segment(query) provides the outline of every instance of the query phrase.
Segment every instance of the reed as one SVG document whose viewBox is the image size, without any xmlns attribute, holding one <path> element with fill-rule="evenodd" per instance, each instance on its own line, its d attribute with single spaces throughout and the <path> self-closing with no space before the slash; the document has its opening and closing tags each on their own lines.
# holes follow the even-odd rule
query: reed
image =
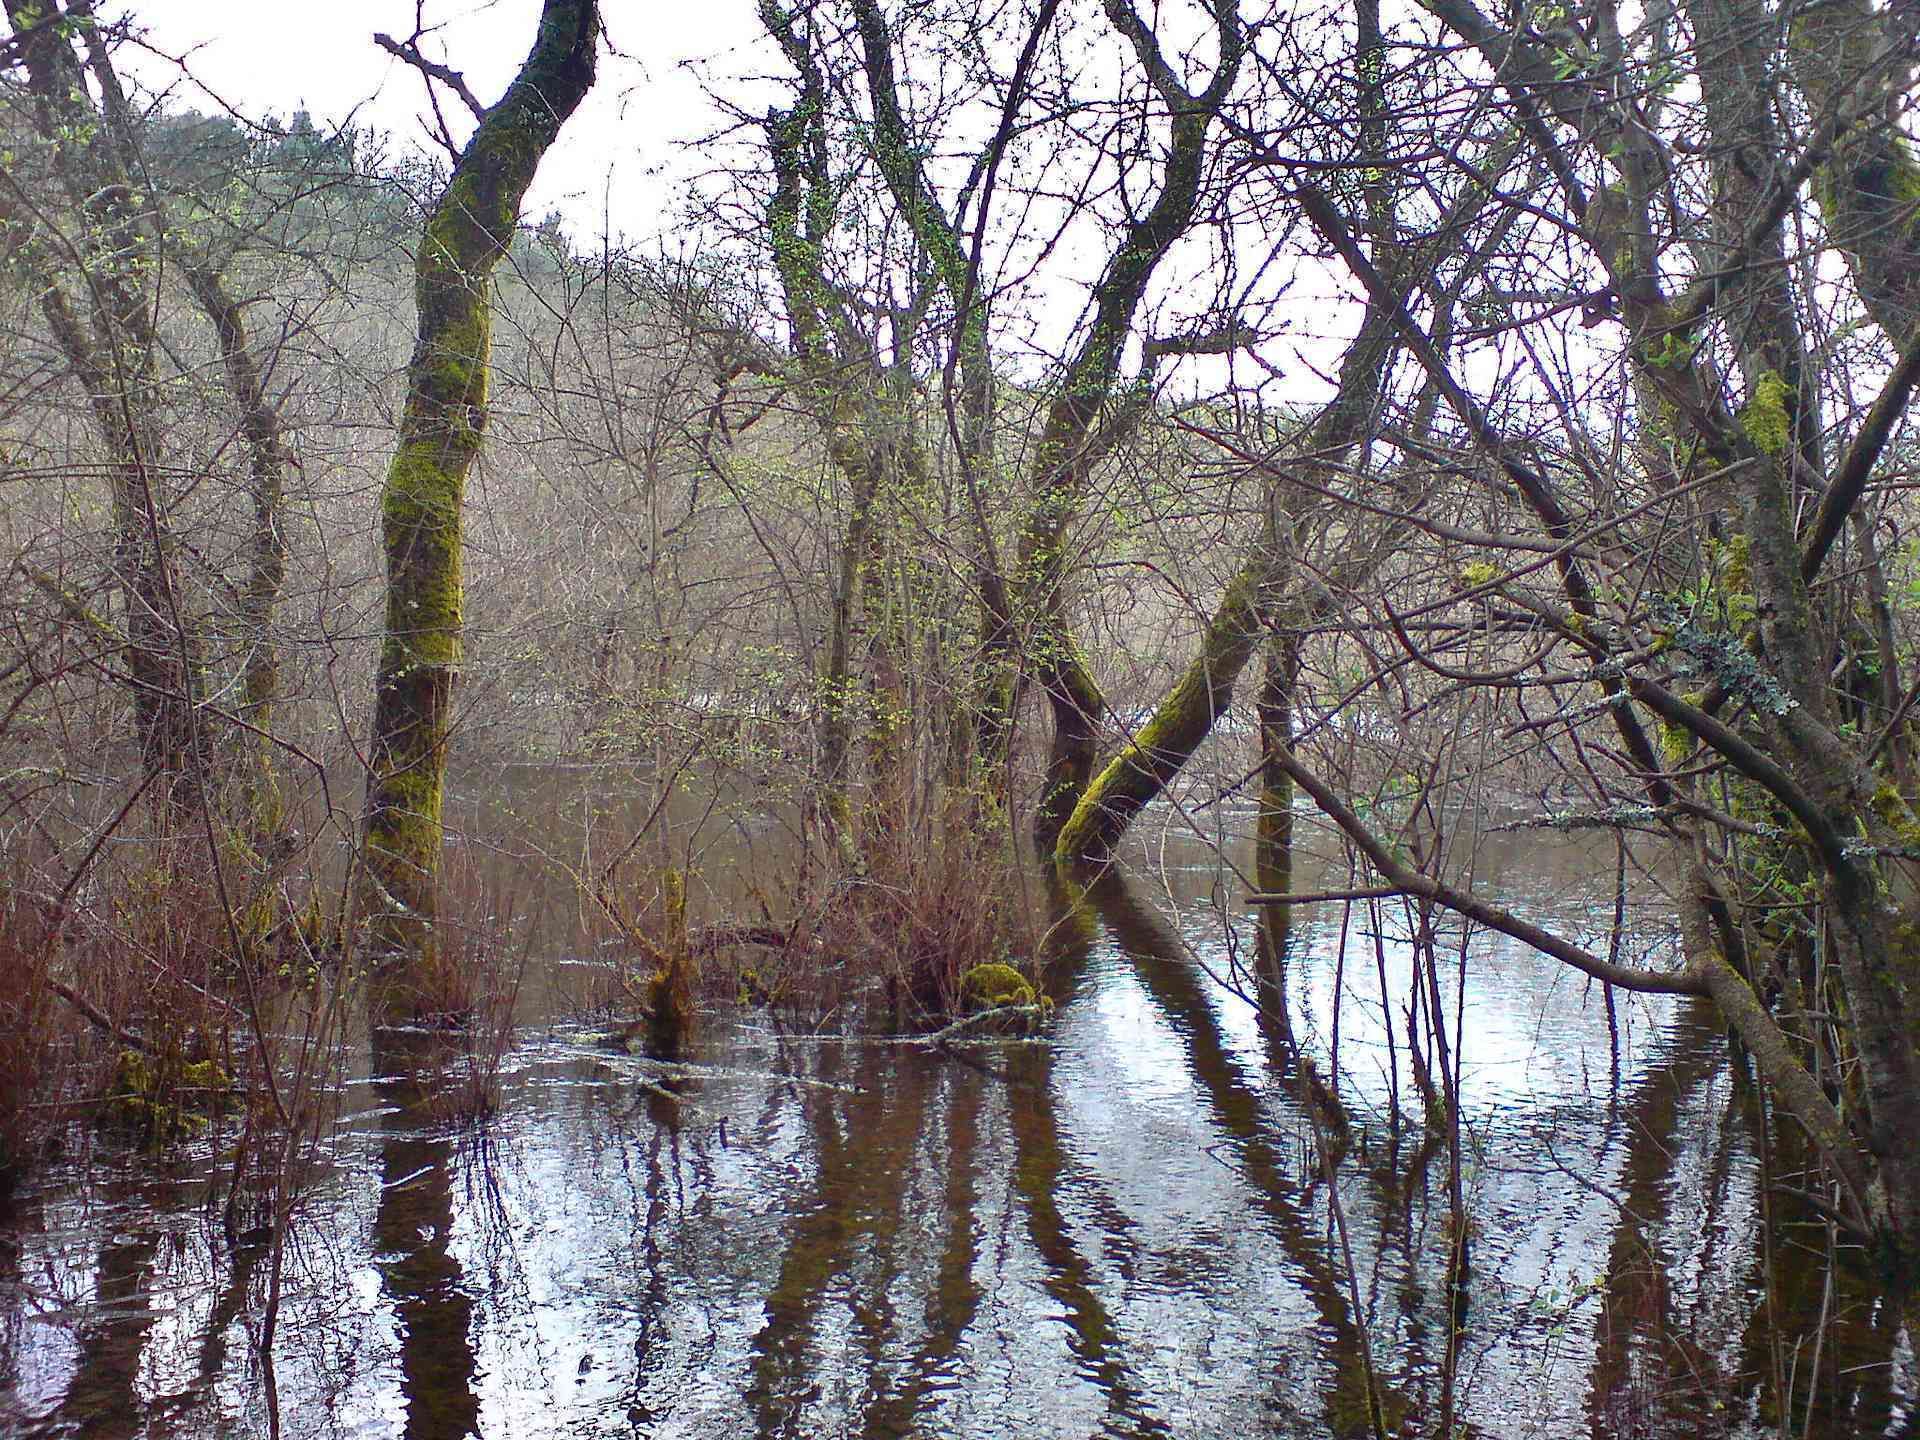
<svg viewBox="0 0 1920 1440">
<path fill-rule="evenodd" d="M 834 969 L 854 988 L 877 981 L 893 1009 L 895 1023 L 920 1026 L 940 1024 L 958 1014 L 968 1002 L 968 975 L 986 965 L 1023 969 L 1037 952 L 1039 928 L 1028 906 L 1006 833 L 993 823 L 993 809 L 967 790 L 947 791 L 905 823 L 889 823 L 870 811 L 860 827 L 858 869 L 836 876 L 817 924 L 818 943 Z"/>
<path fill-rule="evenodd" d="M 450 1123 L 478 1123 L 491 1117 L 499 1108 L 502 1076 L 515 1041 L 520 1005 L 539 924 L 540 908 L 525 871 L 511 866 L 503 872 L 485 872 L 463 856 L 449 859 L 442 876 L 440 932 L 431 975 L 435 988 L 422 999 L 426 1028 L 440 1033 L 442 1043 L 420 1050 L 435 1072 L 423 1089 L 428 1107 L 436 1118 Z"/>
</svg>

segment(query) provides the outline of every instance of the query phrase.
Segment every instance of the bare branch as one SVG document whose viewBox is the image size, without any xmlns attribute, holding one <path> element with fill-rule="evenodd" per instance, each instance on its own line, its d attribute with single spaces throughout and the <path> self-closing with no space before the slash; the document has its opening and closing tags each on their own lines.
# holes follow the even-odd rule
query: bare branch
<svg viewBox="0 0 1920 1440">
<path fill-rule="evenodd" d="M 488 109 L 472 92 L 461 73 L 429 58 L 420 51 L 415 41 L 398 42 L 386 33 L 376 33 L 373 37 L 375 43 L 418 71 L 430 81 L 436 80 L 453 90 L 476 120 L 484 120 Z"/>
</svg>

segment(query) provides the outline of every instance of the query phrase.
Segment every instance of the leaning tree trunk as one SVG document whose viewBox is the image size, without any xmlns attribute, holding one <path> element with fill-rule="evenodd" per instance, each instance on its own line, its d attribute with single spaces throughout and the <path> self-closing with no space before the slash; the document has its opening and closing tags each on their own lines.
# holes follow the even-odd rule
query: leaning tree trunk
<svg viewBox="0 0 1920 1440">
<path fill-rule="evenodd" d="M 462 510 L 466 477 L 480 449 L 487 402 L 491 308 L 488 277 L 513 237 L 524 196 L 542 157 L 593 81 L 599 28 L 596 0 L 545 0 L 535 45 L 505 97 L 485 111 L 427 221 L 416 261 L 417 340 L 408 368 L 408 396 L 381 501 L 388 584 L 368 782 L 361 903 L 375 962 L 384 973 L 375 997 L 376 1018 L 399 1021 L 421 1012 L 433 975 L 444 772 L 454 690 L 462 657 Z"/>
<path fill-rule="evenodd" d="M 1266 532 L 1225 590 L 1193 659 L 1144 727 L 1096 777 L 1082 785 L 1052 848 L 1058 863 L 1105 861 L 1137 814 L 1159 797 L 1206 740 L 1220 716 L 1228 711 L 1237 681 L 1266 634 L 1275 626 L 1305 626 L 1366 579 L 1389 553 L 1402 528 L 1397 522 L 1383 526 L 1363 543 L 1349 541 L 1346 557 L 1313 589 L 1293 577 L 1292 548 L 1300 542 L 1299 522 L 1285 513 L 1285 497 L 1276 491 L 1270 498 Z M 1333 403 L 1299 436 L 1299 450 L 1320 458 L 1302 465 L 1314 473 L 1343 458 L 1372 428 L 1394 350 L 1393 325 L 1384 308 L 1372 306 L 1343 360 L 1339 388 Z M 1064 788 L 1072 778 L 1064 773 L 1053 776 Z"/>
<path fill-rule="evenodd" d="M 1031 674 L 1048 700 L 1054 728 L 1046 784 L 1035 818 L 1036 840 L 1050 852 L 1094 774 L 1105 701 L 1072 633 L 1069 598 L 1070 537 L 1097 461 L 1121 428 L 1101 416 L 1122 393 L 1121 360 L 1156 267 L 1195 222 L 1206 176 L 1210 130 L 1235 84 L 1247 43 L 1234 6 L 1222 3 L 1214 11 L 1220 54 L 1207 88 L 1194 93 L 1164 64 L 1157 40 L 1128 7 L 1109 6 L 1108 15 L 1140 58 L 1171 116 L 1159 192 L 1152 206 L 1129 224 L 1093 289 L 1090 319 L 1052 401 L 1036 447 L 1033 471 L 1036 493 L 1021 524 L 1011 594 L 1018 654 L 987 653 L 984 691 L 992 705 L 1017 699 L 1019 674 Z M 982 715 L 981 733 L 1003 742 L 1012 735 L 1011 715 Z M 984 756 L 993 769 L 1002 766 L 1005 755 Z M 1140 380 L 1151 378 L 1144 355 Z"/>
<path fill-rule="evenodd" d="M 1205 739 L 1218 717 L 1230 707 L 1235 683 L 1262 636 L 1262 596 L 1278 563 L 1264 545 L 1232 581 L 1201 642 L 1200 651 L 1136 735 L 1083 792 L 1056 841 L 1054 855 L 1058 861 L 1105 861 L 1135 815 L 1163 791 Z"/>
</svg>

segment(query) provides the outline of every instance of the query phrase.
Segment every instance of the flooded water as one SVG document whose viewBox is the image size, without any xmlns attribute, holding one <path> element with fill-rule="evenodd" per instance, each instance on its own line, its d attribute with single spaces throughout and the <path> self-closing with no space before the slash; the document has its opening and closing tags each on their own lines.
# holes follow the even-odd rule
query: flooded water
<svg viewBox="0 0 1920 1440">
<path fill-rule="evenodd" d="M 221 1241 L 222 1166 L 211 1145 L 159 1162 L 95 1153 L 41 1179 L 0 1235 L 0 1432 L 32 1436 L 1256 1437 L 1368 1435 L 1371 1392 L 1388 1434 L 1516 1437 L 1781 1435 L 1786 1391 L 1792 1435 L 1912 1434 L 1918 1371 L 1909 1335 L 1813 1221 L 1762 1183 L 1795 1163 L 1702 1010 L 1618 996 L 1611 1024 L 1601 993 L 1494 935 L 1439 938 L 1440 1005 L 1459 1041 L 1462 1193 L 1470 1264 L 1456 1293 L 1447 1145 L 1425 1126 L 1404 1036 L 1417 973 L 1402 915 L 1323 905 L 1296 921 L 1285 966 L 1285 1018 L 1248 1003 L 1255 966 L 1241 886 L 1200 846 L 1152 849 L 1154 884 L 1106 882 L 1058 916 L 1044 978 L 1056 1015 L 1043 1036 L 988 1040 L 952 1054 L 898 1037 L 855 1037 L 754 1010 L 715 1014 L 689 1062 L 670 1068 L 608 1049 L 557 1017 L 529 1026 L 507 1060 L 499 1118 L 483 1131 L 434 1125 L 392 1056 L 362 1064 L 289 1233 L 272 1345 L 260 1348 L 265 1252 Z M 1529 916 L 1605 930 L 1613 852 L 1490 852 L 1479 881 Z M 1303 1053 L 1344 1100 L 1352 1135 L 1335 1164 L 1325 1108 L 1304 1103 Z"/>
</svg>

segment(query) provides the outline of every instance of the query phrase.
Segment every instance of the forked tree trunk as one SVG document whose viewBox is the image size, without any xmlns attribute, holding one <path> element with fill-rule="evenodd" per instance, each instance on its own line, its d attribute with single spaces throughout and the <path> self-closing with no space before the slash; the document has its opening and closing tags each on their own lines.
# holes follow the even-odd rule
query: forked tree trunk
<svg viewBox="0 0 1920 1440">
<path fill-rule="evenodd" d="M 1209 735 L 1217 718 L 1228 710 L 1239 675 L 1259 645 L 1263 624 L 1261 597 L 1277 561 L 1264 545 L 1230 584 L 1201 641 L 1199 652 L 1147 721 L 1081 795 L 1055 844 L 1057 861 L 1104 861 L 1138 812 L 1159 795 Z"/>
</svg>

